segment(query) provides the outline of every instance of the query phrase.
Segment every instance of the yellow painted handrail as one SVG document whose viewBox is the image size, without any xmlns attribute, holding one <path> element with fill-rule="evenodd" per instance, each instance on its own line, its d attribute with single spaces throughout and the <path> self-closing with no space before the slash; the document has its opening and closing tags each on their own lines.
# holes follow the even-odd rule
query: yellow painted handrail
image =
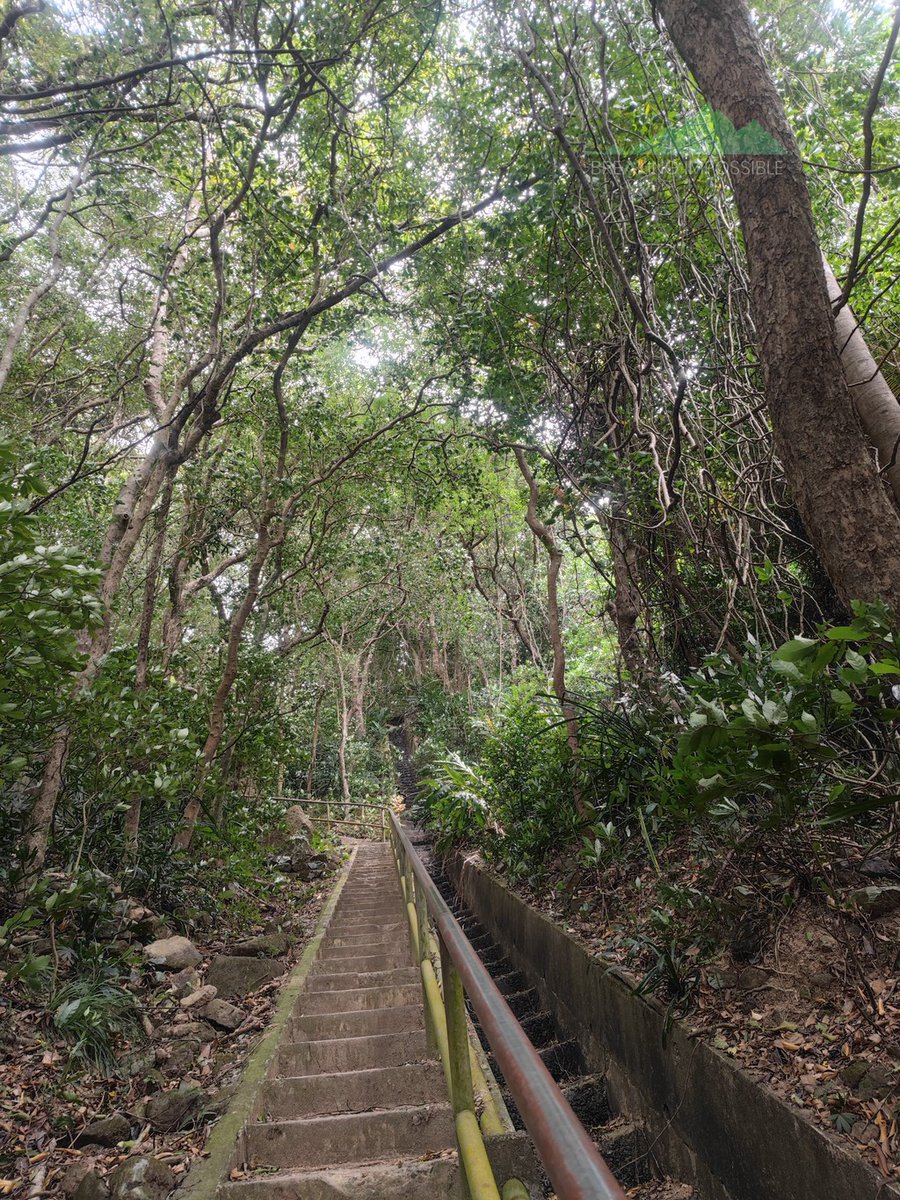
<svg viewBox="0 0 900 1200">
<path fill-rule="evenodd" d="M 506 1129 L 470 1038 L 462 981 L 443 944 L 438 945 L 431 931 L 427 900 L 423 889 L 418 886 L 403 845 L 392 833 L 392 845 L 406 909 L 412 950 L 420 968 L 428 1042 L 441 1060 L 453 1110 L 457 1147 L 472 1200 L 527 1200 L 528 1191 L 518 1179 L 508 1180 L 499 1190 L 487 1153 L 484 1138 L 504 1133 Z M 436 969 L 438 957 L 440 961 L 440 980 Z M 480 1123 L 476 1110 L 481 1107 Z"/>
</svg>

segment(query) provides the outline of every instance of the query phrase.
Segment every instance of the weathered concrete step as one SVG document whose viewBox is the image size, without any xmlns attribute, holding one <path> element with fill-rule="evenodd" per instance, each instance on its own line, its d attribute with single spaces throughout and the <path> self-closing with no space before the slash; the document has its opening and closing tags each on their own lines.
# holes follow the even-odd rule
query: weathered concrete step
<svg viewBox="0 0 900 1200">
<path fill-rule="evenodd" d="M 446 1102 L 441 1104 L 381 1109 L 359 1114 L 354 1113 L 294 1120 L 249 1124 L 245 1132 L 248 1166 L 317 1167 L 370 1162 L 401 1156 L 419 1156 L 451 1148 L 455 1145 L 455 1131 L 451 1106 Z"/>
<path fill-rule="evenodd" d="M 362 988 L 400 986 L 419 982 L 421 977 L 420 968 L 413 966 L 406 966 L 382 971 L 370 971 L 335 973 L 328 974 L 320 973 L 309 976 L 309 991 L 342 990 L 355 986 Z"/>
<path fill-rule="evenodd" d="M 386 932 L 405 931 L 408 927 L 406 920 L 402 915 L 393 921 L 361 922 L 347 918 L 339 921 L 333 920 L 329 923 L 328 932 L 342 935 L 352 933 L 363 935 L 377 935 Z"/>
<path fill-rule="evenodd" d="M 357 987 L 338 991 L 333 989 L 306 991 L 300 998 L 299 1007 L 302 1014 L 322 1014 L 334 1012 L 344 1013 L 352 1011 L 371 1010 L 412 1005 L 421 1001 L 422 993 L 420 984 L 404 984 L 399 986 Z"/>
<path fill-rule="evenodd" d="M 414 965 L 410 951 L 403 953 L 396 951 L 388 954 L 362 955 L 355 957 L 339 956 L 341 957 L 321 956 L 316 959 L 310 974 L 311 979 L 318 974 L 348 974 L 389 971 Z"/>
<path fill-rule="evenodd" d="M 433 1059 L 434 1055 L 428 1048 L 424 1029 L 409 1033 L 391 1033 L 368 1036 L 287 1043 L 280 1047 L 278 1061 L 279 1074 L 286 1077 L 352 1071 L 383 1067 Z"/>
<path fill-rule="evenodd" d="M 318 957 L 318 961 L 343 958 L 356 959 L 361 956 L 361 951 L 366 949 L 367 945 L 335 945 L 323 940 Z M 373 953 L 361 957 L 371 957 L 377 954 L 404 954 L 408 961 L 402 965 L 408 965 L 411 953 L 408 942 L 398 940 L 394 942 L 368 943 L 368 947 Z"/>
<path fill-rule="evenodd" d="M 296 1042 L 307 1040 L 311 1041 L 410 1032 L 422 1029 L 424 1025 L 424 1015 L 422 1002 L 385 1009 L 374 1009 L 357 1011 L 302 1014 L 290 1017 L 285 1036 Z"/>
<path fill-rule="evenodd" d="M 322 948 L 353 948 L 357 953 L 360 948 L 371 947 L 375 949 L 383 947 L 393 947 L 407 942 L 405 931 L 399 929 L 380 929 L 375 933 L 358 933 L 354 931 L 329 931 L 323 939 Z"/>
<path fill-rule="evenodd" d="M 444 1200 L 463 1200 L 464 1190 L 455 1151 L 426 1161 L 412 1160 L 319 1170 L 276 1172 L 237 1182 L 225 1183 L 218 1188 L 217 1200 Z"/>
<path fill-rule="evenodd" d="M 373 1109 L 444 1103 L 447 1097 L 442 1067 L 438 1062 L 423 1062 L 378 1068 L 271 1080 L 264 1086 L 263 1109 L 267 1120 L 281 1120 L 316 1115 L 365 1112 Z"/>
</svg>

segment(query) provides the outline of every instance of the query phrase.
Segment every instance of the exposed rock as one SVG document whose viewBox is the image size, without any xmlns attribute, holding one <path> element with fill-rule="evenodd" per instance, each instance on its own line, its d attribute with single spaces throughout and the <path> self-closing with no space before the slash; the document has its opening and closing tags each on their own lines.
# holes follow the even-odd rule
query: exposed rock
<svg viewBox="0 0 900 1200">
<path fill-rule="evenodd" d="M 180 1007 L 187 1010 L 203 1005 L 217 996 L 217 988 L 212 985 L 206 985 L 199 988 L 180 1000 Z"/>
<path fill-rule="evenodd" d="M 849 898 L 861 911 L 873 917 L 878 917 L 886 915 L 900 908 L 900 885 L 888 885 L 882 887 L 870 886 L 852 891 Z"/>
<path fill-rule="evenodd" d="M 105 1147 L 114 1147 L 119 1142 L 129 1138 L 132 1130 L 131 1122 L 121 1113 L 114 1113 L 106 1117 L 90 1122 L 76 1138 L 75 1146 L 94 1145 Z"/>
<path fill-rule="evenodd" d="M 809 977 L 809 982 L 813 987 L 820 988 L 830 988 L 835 982 L 833 977 L 828 971 L 813 972 Z"/>
<path fill-rule="evenodd" d="M 758 967 L 748 966 L 742 970 L 738 979 L 738 986 L 743 989 L 748 990 L 753 990 L 765 987 L 770 983 L 770 977 L 768 972 Z"/>
<path fill-rule="evenodd" d="M 213 999 L 199 1012 L 201 1016 L 213 1024 L 229 1031 L 239 1028 L 244 1019 L 244 1013 L 240 1008 L 222 999 Z"/>
<path fill-rule="evenodd" d="M 252 958 L 230 955 L 222 955 L 212 960 L 207 975 L 207 982 L 217 988 L 218 996 L 224 999 L 241 998 L 255 991 L 264 984 L 284 973 L 284 967 L 276 960 L 265 958 Z"/>
<path fill-rule="evenodd" d="M 198 989 L 201 985 L 200 977 L 197 971 L 192 967 L 182 969 L 172 976 L 169 981 L 170 988 L 179 999 L 184 997 Z"/>
<path fill-rule="evenodd" d="M 860 1059 L 849 1062 L 840 1072 L 840 1078 L 862 1100 L 883 1099 L 893 1091 L 896 1083 L 894 1074 L 887 1068 L 878 1064 L 871 1064 L 865 1060 Z"/>
<path fill-rule="evenodd" d="M 73 1200 L 108 1200 L 110 1193 L 109 1185 L 96 1169 L 90 1168 L 82 1176 L 71 1195 Z"/>
<path fill-rule="evenodd" d="M 295 939 L 285 933 L 276 932 L 245 939 L 227 948 L 230 955 L 242 957 L 278 957 L 288 952 L 293 944 Z"/>
<path fill-rule="evenodd" d="M 176 971 L 195 966 L 203 960 L 201 954 L 190 940 L 181 936 L 175 936 L 155 941 L 145 946 L 143 952 L 145 958 L 151 965 L 172 971 Z"/>
<path fill-rule="evenodd" d="M 853 1060 L 846 1065 L 839 1073 L 841 1078 L 849 1087 L 854 1088 L 857 1086 L 869 1069 L 869 1063 L 864 1060 Z"/>
<path fill-rule="evenodd" d="M 128 1159 L 113 1170 L 109 1177 L 109 1187 L 114 1200 L 163 1200 L 173 1188 L 176 1180 L 174 1174 L 168 1166 L 157 1158 L 139 1156 Z M 80 1196 L 77 1200 L 89 1200 Z"/>
<path fill-rule="evenodd" d="M 197 1038 L 184 1038 L 173 1043 L 171 1047 L 165 1052 L 167 1056 L 161 1062 L 162 1073 L 169 1078 L 180 1078 L 193 1069 L 199 1057 L 203 1043 Z"/>
<path fill-rule="evenodd" d="M 68 1198 L 74 1195 L 82 1181 L 93 1169 L 93 1162 L 87 1158 L 82 1158 L 70 1163 L 65 1169 L 59 1181 L 59 1188 L 63 1195 Z"/>
<path fill-rule="evenodd" d="M 896 878 L 900 873 L 896 864 L 884 858 L 870 857 L 859 866 L 860 874 L 873 878 Z"/>
<path fill-rule="evenodd" d="M 334 858 L 328 853 L 316 853 L 311 855 L 298 867 L 294 873 L 302 882 L 309 882 L 323 877 L 334 866 Z"/>
<path fill-rule="evenodd" d="M 300 804 L 288 808 L 284 814 L 283 819 L 288 831 L 288 835 L 292 837 L 304 832 L 310 840 L 314 825 Z"/>
<path fill-rule="evenodd" d="M 146 1119 L 156 1132 L 173 1132 L 190 1124 L 200 1112 L 204 1102 L 204 1092 L 198 1088 L 185 1088 L 172 1091 L 157 1093 L 147 1100 L 145 1108 Z"/>
</svg>

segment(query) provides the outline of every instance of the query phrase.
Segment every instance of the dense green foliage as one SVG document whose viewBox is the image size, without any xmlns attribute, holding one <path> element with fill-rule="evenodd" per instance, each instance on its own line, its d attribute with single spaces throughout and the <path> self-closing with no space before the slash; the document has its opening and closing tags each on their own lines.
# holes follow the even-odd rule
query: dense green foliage
<svg viewBox="0 0 900 1200">
<path fill-rule="evenodd" d="M 568 6 L 286 3 L 199 6 L 77 0 L 17 16 L 0 48 L 8 151 L 0 160 L 0 305 L 8 332 L 0 364 L 0 836 L 15 847 L 2 867 L 3 917 L 47 927 L 49 898 L 119 890 L 181 920 L 224 901 L 227 872 L 246 880 L 266 870 L 261 838 L 291 795 L 342 804 L 391 798 L 401 749 L 413 749 L 426 783 L 420 809 L 443 843 L 475 843 L 513 878 L 544 880 L 619 864 L 658 876 L 661 853 L 685 837 L 710 848 L 784 845 L 804 831 L 810 863 L 835 825 L 870 844 L 889 836 L 898 787 L 895 623 L 880 605 L 845 612 L 803 526 L 777 456 L 749 302 L 749 272 L 724 157 L 714 138 L 680 151 L 706 109 L 650 4 L 635 0 Z M 881 4 L 772 3 L 754 9 L 766 57 L 801 147 L 823 250 L 842 279 L 887 382 L 898 382 L 895 303 L 900 77 L 886 50 L 892 17 Z M 88 1016 L 108 977 L 101 962 L 82 990 L 54 992 L 53 1019 L 96 1059 L 106 1055 Z"/>
</svg>

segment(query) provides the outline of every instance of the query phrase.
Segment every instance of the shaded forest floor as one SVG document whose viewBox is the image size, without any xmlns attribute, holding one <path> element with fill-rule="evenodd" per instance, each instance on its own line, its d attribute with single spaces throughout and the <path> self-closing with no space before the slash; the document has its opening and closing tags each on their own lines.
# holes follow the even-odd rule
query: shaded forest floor
<svg viewBox="0 0 900 1200">
<path fill-rule="evenodd" d="M 115 1062 L 98 1066 L 81 1057 L 70 1041 L 58 1035 L 46 1005 L 26 1004 L 17 990 L 7 990 L 0 1001 L 0 1195 L 25 1198 L 78 1196 L 78 1200 L 104 1200 L 128 1192 L 123 1164 L 151 1158 L 154 1166 L 144 1182 L 151 1195 L 163 1195 L 182 1178 L 203 1149 L 207 1134 L 235 1090 L 247 1058 L 269 1020 L 280 989 L 311 936 L 334 873 L 310 884 L 274 875 L 271 879 L 260 877 L 251 890 L 232 883 L 230 900 L 207 928 L 190 930 L 191 965 L 176 967 L 185 948 L 170 924 L 136 903 L 120 935 L 129 944 L 133 967 L 125 989 L 133 998 L 140 1022 L 115 1042 Z M 168 965 L 148 960 L 142 947 L 152 939 L 175 944 Z M 218 979 L 215 997 L 208 982 Z"/>
<path fill-rule="evenodd" d="M 776 861 L 759 847 L 724 853 L 703 852 L 687 834 L 658 855 L 659 873 L 622 861 L 592 871 L 557 863 L 540 889 L 513 882 L 519 894 L 561 924 L 596 955 L 623 967 L 640 990 L 656 995 L 689 1029 L 735 1060 L 749 1074 L 861 1154 L 888 1179 L 900 1176 L 900 865 L 884 848 L 872 855 L 845 841 L 830 849 L 828 871 L 821 876 L 799 852 Z"/>
</svg>

